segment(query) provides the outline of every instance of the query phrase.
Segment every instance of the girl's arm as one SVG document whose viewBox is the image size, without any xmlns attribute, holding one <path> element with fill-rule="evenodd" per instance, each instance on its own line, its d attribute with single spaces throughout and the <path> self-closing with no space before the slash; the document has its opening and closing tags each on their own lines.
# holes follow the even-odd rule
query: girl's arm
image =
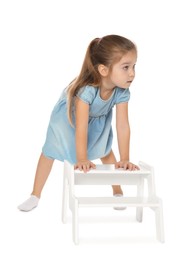
<svg viewBox="0 0 196 260">
<path fill-rule="evenodd" d="M 125 103 L 121 103 L 116 105 L 116 125 L 118 144 L 120 157 L 120 161 L 116 163 L 116 168 L 122 168 L 132 170 L 137 170 L 140 168 L 129 161 L 129 157 L 130 137 L 130 128 L 128 116 L 128 104 L 127 102 Z"/>
<path fill-rule="evenodd" d="M 75 104 L 75 117 L 76 121 L 75 126 L 75 130 L 76 150 L 76 154 L 77 162 L 74 169 L 78 168 L 83 171 L 86 172 L 91 168 L 95 168 L 94 164 L 88 160 L 87 155 L 87 143 L 88 129 L 89 109 L 89 105 L 84 102 L 80 99 L 76 97 Z"/>
</svg>

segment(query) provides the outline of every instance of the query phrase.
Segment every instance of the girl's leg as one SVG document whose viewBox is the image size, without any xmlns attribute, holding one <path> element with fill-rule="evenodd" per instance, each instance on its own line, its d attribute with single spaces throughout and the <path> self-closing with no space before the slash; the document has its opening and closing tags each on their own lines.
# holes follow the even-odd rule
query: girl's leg
<svg viewBox="0 0 196 260">
<path fill-rule="evenodd" d="M 112 150 L 111 151 L 107 156 L 106 156 L 102 158 L 101 159 L 102 163 L 105 164 L 115 164 L 117 161 L 114 154 Z M 112 187 L 113 191 L 113 195 L 120 194 L 118 195 L 122 194 L 123 196 L 123 192 L 120 185 L 113 185 Z"/>
<path fill-rule="evenodd" d="M 49 175 L 51 171 L 54 160 L 46 157 L 42 154 L 41 154 L 39 159 L 36 171 L 34 182 L 33 190 L 31 195 L 29 199 L 28 199 L 20 205 L 18 207 L 19 210 L 24 211 L 29 211 L 36 207 L 38 205 L 42 190 Z"/>
<path fill-rule="evenodd" d="M 46 157 L 42 154 L 41 154 L 39 159 L 36 171 L 35 179 L 34 180 L 34 184 L 33 188 L 32 195 L 34 195 L 39 198 L 41 197 L 41 193 L 43 188 L 50 173 L 53 165 L 54 160 Z"/>
</svg>

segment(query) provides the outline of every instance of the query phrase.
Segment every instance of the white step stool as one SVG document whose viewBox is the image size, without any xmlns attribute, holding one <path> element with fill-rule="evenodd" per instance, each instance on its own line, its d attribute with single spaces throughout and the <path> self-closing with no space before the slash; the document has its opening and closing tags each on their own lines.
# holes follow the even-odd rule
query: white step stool
<svg viewBox="0 0 196 260">
<path fill-rule="evenodd" d="M 72 214 L 72 220 L 73 240 L 75 244 L 79 244 L 78 227 L 78 208 L 81 206 L 96 206 L 119 207 L 136 207 L 136 217 L 137 221 L 142 222 L 143 210 L 144 207 L 148 207 L 154 210 L 155 214 L 156 230 L 156 234 L 157 238 L 160 242 L 164 242 L 164 235 L 163 216 L 162 203 L 161 199 L 157 197 L 155 191 L 154 172 L 152 167 L 143 162 L 139 162 L 140 170 L 134 171 L 119 169 L 115 169 L 114 165 L 109 164 L 101 165 L 96 165 L 96 169 L 91 170 L 87 173 L 84 173 L 78 170 L 74 170 L 74 166 L 66 161 L 64 163 L 63 199 L 62 212 L 62 219 L 63 223 L 66 223 L 67 217 L 67 210 L 68 204 Z M 76 185 L 137 185 L 137 197 L 77 197 L 73 187 Z M 147 179 L 148 192 L 148 196 L 144 198 L 144 179 Z"/>
</svg>

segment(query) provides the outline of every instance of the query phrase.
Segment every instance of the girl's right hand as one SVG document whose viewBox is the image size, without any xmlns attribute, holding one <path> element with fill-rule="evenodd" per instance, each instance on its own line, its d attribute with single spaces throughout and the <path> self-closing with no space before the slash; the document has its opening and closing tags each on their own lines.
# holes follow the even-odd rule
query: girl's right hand
<svg viewBox="0 0 196 260">
<path fill-rule="evenodd" d="M 79 169 L 80 171 L 84 171 L 84 173 L 85 173 L 91 169 L 95 169 L 96 167 L 96 165 L 90 161 L 89 160 L 85 160 L 83 161 L 79 161 L 75 164 L 74 169 Z"/>
</svg>

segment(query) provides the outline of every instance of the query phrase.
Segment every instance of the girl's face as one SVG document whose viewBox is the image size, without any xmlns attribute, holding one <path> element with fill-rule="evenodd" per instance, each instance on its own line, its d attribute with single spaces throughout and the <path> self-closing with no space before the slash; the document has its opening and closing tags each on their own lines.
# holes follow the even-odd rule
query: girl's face
<svg viewBox="0 0 196 260">
<path fill-rule="evenodd" d="M 137 56 L 136 51 L 133 50 L 124 55 L 118 62 L 113 65 L 112 70 L 109 76 L 110 80 L 114 87 L 117 86 L 124 89 L 129 88 L 129 87 L 134 79 L 135 75 L 135 66 L 137 58 Z"/>
</svg>

